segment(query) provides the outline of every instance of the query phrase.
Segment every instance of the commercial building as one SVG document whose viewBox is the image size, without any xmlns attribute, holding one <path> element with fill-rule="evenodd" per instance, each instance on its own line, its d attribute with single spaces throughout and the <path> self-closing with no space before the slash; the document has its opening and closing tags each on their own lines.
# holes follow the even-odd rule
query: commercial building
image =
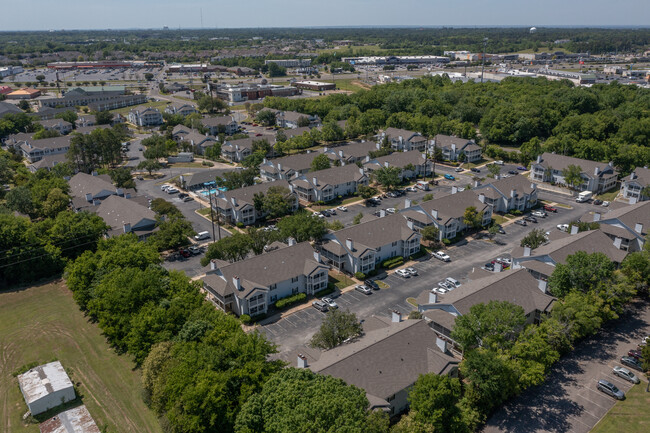
<svg viewBox="0 0 650 433">
<path fill-rule="evenodd" d="M 408 257 L 420 251 L 420 244 L 421 236 L 412 223 L 408 221 L 401 214 L 394 214 L 346 228 L 335 232 L 326 234 L 321 242 L 320 249 L 324 259 L 334 267 L 342 271 L 352 273 L 361 272 L 366 274 L 373 270 L 383 261 L 399 256 Z"/>
<path fill-rule="evenodd" d="M 316 81 L 296 81 L 291 84 L 298 89 L 302 89 L 316 91 L 320 91 L 335 90 L 336 88 L 336 83 L 331 83 Z"/>
<path fill-rule="evenodd" d="M 15 75 L 24 72 L 24 68 L 21 66 L 7 66 L 9 67 L 4 67 L 0 68 L 0 78 L 4 78 L 11 75 Z"/>
<path fill-rule="evenodd" d="M 356 65 L 382 65 L 419 64 L 445 64 L 450 62 L 449 57 L 439 56 L 370 56 L 368 57 L 350 57 L 340 59 L 344 62 Z"/>
<path fill-rule="evenodd" d="M 650 170 L 646 167 L 637 167 L 633 172 L 622 180 L 621 191 L 623 197 L 629 199 L 633 202 L 648 200 L 650 197 L 650 189 L 647 188 L 650 186 Z"/>
<path fill-rule="evenodd" d="M 6 98 L 11 100 L 14 99 L 33 99 L 41 96 L 41 91 L 37 89 L 31 88 L 22 88 L 7 94 Z"/>
<path fill-rule="evenodd" d="M 580 191 L 590 191 L 594 193 L 600 193 L 605 192 L 615 187 L 618 176 L 618 172 L 613 167 L 612 163 L 605 163 L 587 160 L 550 153 L 545 152 L 537 157 L 537 160 L 531 164 L 531 179 L 540 182 L 551 182 L 556 184 L 567 185 L 563 172 L 567 168 L 572 165 L 577 166 L 582 170 L 581 175 L 583 182 L 579 185 L 574 185 L 574 188 Z"/>
<path fill-rule="evenodd" d="M 211 269 L 203 279 L 203 286 L 208 298 L 221 310 L 239 315 L 246 314 L 254 316 L 266 313 L 270 304 L 288 296 L 299 293 L 311 295 L 327 287 L 328 279 L 328 267 L 321 261 L 320 254 L 314 250 L 308 242 L 294 244 L 290 242 L 289 246 L 284 247 L 233 263 L 212 260 Z"/>
<path fill-rule="evenodd" d="M 302 67 L 307 67 L 311 65 L 311 59 L 307 58 L 305 59 L 277 59 L 265 60 L 265 65 L 270 65 L 268 64 L 274 63 L 281 67 L 287 68 Z"/>
<path fill-rule="evenodd" d="M 37 415 L 67 402 L 74 400 L 76 396 L 73 385 L 63 367 L 59 361 L 49 363 L 35 367 L 22 374 L 18 375 L 18 382 L 25 401 L 32 415 Z"/>
<path fill-rule="evenodd" d="M 283 97 L 296 95 L 300 93 L 299 89 L 292 87 L 288 87 L 270 84 L 265 84 L 250 83 L 233 85 L 230 84 L 218 86 L 216 90 L 219 98 L 224 100 L 231 104 L 252 100 L 257 100 L 262 99 L 267 96 L 274 96 Z"/>
<path fill-rule="evenodd" d="M 128 118 L 131 123 L 137 126 L 144 127 L 155 126 L 163 124 L 163 119 L 162 115 L 158 109 L 149 107 L 141 109 L 137 109 L 131 110 L 128 114 Z"/>
</svg>

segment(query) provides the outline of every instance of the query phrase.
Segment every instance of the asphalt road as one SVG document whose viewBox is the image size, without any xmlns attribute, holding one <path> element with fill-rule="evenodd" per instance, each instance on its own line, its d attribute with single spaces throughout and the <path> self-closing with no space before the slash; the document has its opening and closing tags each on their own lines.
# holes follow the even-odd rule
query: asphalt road
<svg viewBox="0 0 650 433">
<path fill-rule="evenodd" d="M 618 361 L 644 337 L 650 333 L 650 309 L 646 303 L 639 302 L 634 304 L 617 320 L 608 324 L 596 335 L 578 344 L 575 349 L 554 365 L 545 381 L 542 385 L 529 389 L 505 405 L 493 414 L 482 431 L 486 433 L 540 433 L 544 432 L 557 433 L 588 433 L 617 401 L 596 388 L 598 380 L 604 379 L 612 383 L 626 393 L 633 385 L 612 374 L 612 368 L 617 365 L 622 365 Z M 640 386 L 646 386 L 642 374 L 634 373 L 643 380 Z"/>
<path fill-rule="evenodd" d="M 540 191 L 540 198 L 573 205 L 573 209 L 559 208 L 557 213 L 526 227 L 513 224 L 505 226 L 506 234 L 495 237 L 502 245 L 481 240 L 469 239 L 447 249 L 452 261 L 447 264 L 432 258 L 424 258 L 414 265 L 420 276 L 404 279 L 393 274 L 378 277 L 391 287 L 377 291 L 370 295 L 364 295 L 358 292 L 351 292 L 341 295 L 336 301 L 342 309 L 348 309 L 356 314 L 360 320 L 374 315 L 389 316 L 391 311 L 396 309 L 406 314 L 415 308 L 406 302 L 407 297 L 416 297 L 425 290 L 436 287 L 438 282 L 450 276 L 464 283 L 468 281 L 468 276 L 472 271 L 481 267 L 485 262 L 500 256 L 509 255 L 510 251 L 518 244 L 521 238 L 534 228 L 541 228 L 547 231 L 556 230 L 556 224 L 568 223 L 577 219 L 593 207 L 589 204 L 576 204 L 569 198 Z M 279 346 L 279 357 L 286 360 L 288 353 L 307 342 L 320 326 L 324 314 L 312 308 L 301 310 L 284 318 L 262 326 L 260 330 Z"/>
</svg>

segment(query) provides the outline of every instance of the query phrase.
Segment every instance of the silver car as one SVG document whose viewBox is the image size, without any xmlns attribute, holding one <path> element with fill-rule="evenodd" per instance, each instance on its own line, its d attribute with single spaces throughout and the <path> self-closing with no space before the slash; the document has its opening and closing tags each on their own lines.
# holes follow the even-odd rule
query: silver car
<svg viewBox="0 0 650 433">
<path fill-rule="evenodd" d="M 618 366 L 614 366 L 612 373 L 622 378 L 635 384 L 636 384 L 640 383 L 640 379 L 633 373 L 628 369 L 624 367 Z"/>
<path fill-rule="evenodd" d="M 598 382 L 597 388 L 601 391 L 619 400 L 625 399 L 625 394 L 613 384 L 605 380 L 600 379 Z"/>
</svg>

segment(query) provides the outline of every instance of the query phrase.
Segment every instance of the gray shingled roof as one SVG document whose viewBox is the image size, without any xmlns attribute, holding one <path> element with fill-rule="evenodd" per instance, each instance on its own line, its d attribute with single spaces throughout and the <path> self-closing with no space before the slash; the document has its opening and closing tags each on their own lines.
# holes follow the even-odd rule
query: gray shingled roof
<svg viewBox="0 0 650 433">
<path fill-rule="evenodd" d="M 405 140 L 409 141 L 408 140 L 415 135 L 421 136 L 420 134 L 414 131 L 413 131 L 391 127 L 389 127 L 384 130 L 385 134 L 391 138 L 396 138 L 401 137 Z"/>
<path fill-rule="evenodd" d="M 1 118 L 8 114 L 13 114 L 22 113 L 23 111 L 15 105 L 7 102 L 0 101 L 0 118 Z"/>
<path fill-rule="evenodd" d="M 478 212 L 483 212 L 488 205 L 481 203 L 478 199 L 475 190 L 466 190 L 453 194 L 449 194 L 437 197 L 432 200 L 421 203 L 418 205 L 427 215 L 431 216 L 431 210 L 438 210 L 438 222 L 445 225 L 450 219 L 462 217 L 465 211 L 469 207 L 474 206 Z"/>
<path fill-rule="evenodd" d="M 540 165 L 546 168 L 552 168 L 555 170 L 564 170 L 570 165 L 575 165 L 580 167 L 585 175 L 592 177 L 594 176 L 595 167 L 599 168 L 601 174 L 598 176 L 602 176 L 602 171 L 610 168 L 608 163 L 594 161 L 576 158 L 552 153 L 545 152 L 541 155 L 542 159 Z M 614 171 L 614 175 L 616 175 L 617 171 Z M 533 161 L 533 165 L 537 164 Z"/>
<path fill-rule="evenodd" d="M 57 137 L 41 139 L 37 140 L 29 139 L 21 143 L 20 147 L 29 153 L 34 149 L 53 149 L 69 147 L 70 145 L 71 135 L 66 135 Z"/>
<path fill-rule="evenodd" d="M 368 155 L 370 151 L 377 151 L 377 143 L 370 141 L 365 142 L 357 142 L 341 146 L 328 148 L 328 150 L 335 152 L 338 156 L 340 151 L 343 151 L 343 156 L 345 159 L 352 158 L 362 158 Z"/>
<path fill-rule="evenodd" d="M 117 188 L 113 185 L 109 176 L 107 175 L 100 175 L 94 176 L 81 172 L 74 175 L 68 182 L 70 186 L 70 194 L 71 196 L 85 199 L 85 194 L 90 193 L 95 196 L 103 191 L 108 191 L 115 193 Z"/>
<path fill-rule="evenodd" d="M 240 149 L 244 149 L 247 148 L 252 150 L 253 146 L 253 141 L 262 139 L 263 137 L 250 137 L 234 140 L 227 140 L 226 143 L 222 146 L 222 150 L 226 150 L 233 151 L 235 150 L 235 146 L 239 146 Z"/>
<path fill-rule="evenodd" d="M 203 277 L 203 281 L 223 296 L 233 293 L 237 296 L 243 298 L 255 288 L 267 288 L 272 284 L 278 283 L 302 275 L 307 275 L 319 268 L 328 269 L 326 265 L 317 262 L 314 257 L 314 250 L 308 242 L 304 242 L 291 246 L 282 248 L 219 267 L 224 277 L 211 273 Z M 235 276 L 240 278 L 242 290 L 236 291 L 232 281 Z"/>
<path fill-rule="evenodd" d="M 95 213 L 103 219 L 114 231 L 119 232 L 123 230 L 123 224 L 129 224 L 133 227 L 143 220 L 149 220 L 153 223 L 156 219 L 156 213 L 150 209 L 140 204 L 135 201 L 114 195 L 105 199 L 96 209 Z M 135 233 L 139 233 L 138 229 L 134 229 Z M 150 232 L 150 226 L 146 232 Z"/>
<path fill-rule="evenodd" d="M 442 353 L 436 345 L 436 333 L 422 320 L 407 320 L 369 332 L 357 341 L 322 353 L 320 357 L 310 368 L 315 372 L 343 379 L 347 383 L 362 388 L 369 394 L 378 398 L 385 399 L 413 384 L 421 374 L 433 373 L 438 374 L 446 374 L 460 362 L 449 355 Z"/>
<path fill-rule="evenodd" d="M 227 125 L 233 122 L 234 121 L 232 117 L 233 116 L 219 116 L 217 117 L 210 117 L 201 119 L 201 122 L 204 126 L 209 127 L 214 127 L 220 125 Z"/>
<path fill-rule="evenodd" d="M 225 208 L 232 207 L 232 198 L 235 198 L 237 204 L 236 208 L 238 209 L 246 205 L 253 205 L 255 194 L 261 193 L 264 194 L 272 187 L 282 187 L 290 190 L 289 182 L 285 180 L 279 180 L 272 182 L 266 182 L 253 185 L 223 192 L 224 198 L 217 198 L 219 204 Z"/>
<path fill-rule="evenodd" d="M 364 171 L 355 164 L 350 164 L 343 166 L 337 166 L 322 170 L 313 171 L 305 175 L 309 183 L 313 182 L 314 177 L 318 182 L 317 188 L 321 189 L 327 185 L 335 185 L 350 182 L 356 182 L 365 177 Z"/>
<path fill-rule="evenodd" d="M 471 141 L 471 140 L 466 139 L 455 136 L 446 135 L 442 134 L 439 134 L 434 137 L 436 147 L 441 148 L 451 148 L 451 144 L 455 144 L 456 148 L 459 149 L 461 148 Z"/>
<path fill-rule="evenodd" d="M 640 222 L 643 226 L 641 236 L 645 236 L 648 232 L 648 228 L 650 225 L 650 200 L 612 210 L 601 217 L 601 225 L 603 221 L 617 219 L 619 220 L 632 230 L 634 230 L 636 224 Z"/>
<path fill-rule="evenodd" d="M 526 194 L 531 194 L 534 190 L 532 182 L 525 176 L 516 175 L 516 176 L 505 177 L 498 179 L 487 179 L 485 184 L 481 185 L 474 189 L 477 194 L 494 188 L 507 197 L 510 197 L 510 193 L 513 189 L 518 192 L 522 192 Z M 487 191 L 485 195 L 488 196 Z"/>
<path fill-rule="evenodd" d="M 637 167 L 632 173 L 623 179 L 624 181 L 628 182 L 633 181 L 639 184 L 643 187 L 650 185 L 650 170 L 646 167 Z M 632 179 L 632 175 L 634 175 L 634 179 Z"/>
<path fill-rule="evenodd" d="M 416 150 L 404 152 L 393 152 L 392 154 L 380 157 L 375 159 L 371 159 L 367 164 L 370 164 L 374 161 L 383 168 L 388 161 L 389 166 L 403 168 L 409 164 L 412 164 L 416 166 L 424 164 L 425 160 L 422 153 Z"/>
</svg>

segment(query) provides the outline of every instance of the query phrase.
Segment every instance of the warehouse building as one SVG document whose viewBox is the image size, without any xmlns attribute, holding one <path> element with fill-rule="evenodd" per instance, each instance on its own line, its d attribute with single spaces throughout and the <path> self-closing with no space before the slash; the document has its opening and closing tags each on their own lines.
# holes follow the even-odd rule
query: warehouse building
<svg viewBox="0 0 650 433">
<path fill-rule="evenodd" d="M 76 396 L 73 385 L 63 367 L 59 361 L 56 361 L 33 368 L 18 376 L 19 385 L 27 405 L 32 415 L 37 415 L 66 402 L 74 400 Z"/>
<path fill-rule="evenodd" d="M 297 81 L 292 83 L 292 86 L 297 88 L 315 91 L 319 91 L 332 90 L 336 89 L 336 83 L 331 83 L 315 81 Z"/>
</svg>

